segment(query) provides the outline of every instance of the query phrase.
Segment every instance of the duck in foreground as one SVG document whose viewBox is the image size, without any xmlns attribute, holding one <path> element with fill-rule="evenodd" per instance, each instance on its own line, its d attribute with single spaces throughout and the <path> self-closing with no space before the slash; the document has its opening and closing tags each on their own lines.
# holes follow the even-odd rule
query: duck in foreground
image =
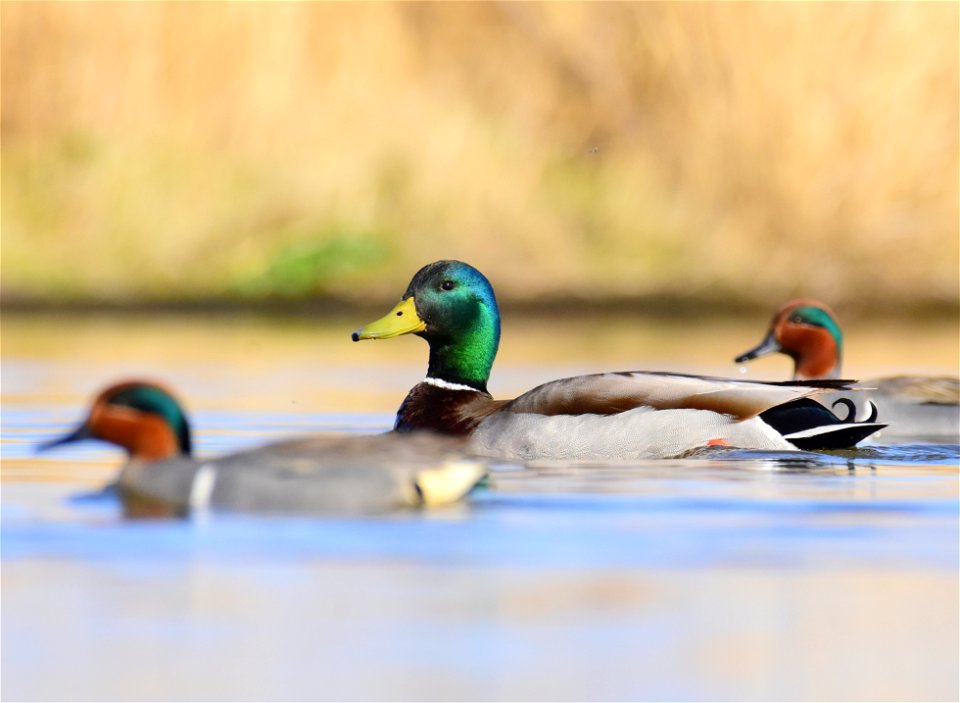
<svg viewBox="0 0 960 703">
<path fill-rule="evenodd" d="M 960 442 L 960 379 L 955 376 L 901 376 L 862 380 L 863 393 L 880 407 L 889 428 L 883 432 L 885 437 L 907 437 L 923 439 L 948 439 Z M 843 335 L 836 315 L 826 304 L 814 299 L 797 299 L 786 302 L 773 314 L 767 334 L 759 345 L 735 358 L 736 364 L 774 353 L 782 353 L 791 357 L 795 364 L 793 379 L 798 380 L 834 379 L 842 374 Z M 838 402 L 842 395 L 828 394 L 824 400 Z"/>
<path fill-rule="evenodd" d="M 129 458 L 116 483 L 128 517 L 187 515 L 191 511 L 212 508 L 252 512 L 370 514 L 408 507 L 431 506 L 454 502 L 466 495 L 487 472 L 482 461 L 463 458 L 456 441 L 437 436 L 401 437 L 390 434 L 366 437 L 319 436 L 282 442 L 202 461 L 192 457 L 190 429 L 185 412 L 171 393 L 162 386 L 148 381 L 129 381 L 108 387 L 97 396 L 86 419 L 74 432 L 41 446 L 41 450 L 86 439 L 101 439 L 126 449 Z"/>
<path fill-rule="evenodd" d="M 474 451 L 509 459 L 607 460 L 674 457 L 712 443 L 759 449 L 820 449 L 850 447 L 883 426 L 872 422 L 846 422 L 808 396 L 824 389 L 849 387 L 846 381 L 788 384 L 765 383 L 656 372 L 601 373 L 558 380 L 540 386 L 510 401 L 494 400 L 486 388 L 499 341 L 500 317 L 492 286 L 478 270 L 460 261 L 437 261 L 417 271 L 399 303 L 386 316 L 354 332 L 353 340 L 388 338 L 413 333 L 426 339 L 430 347 L 427 377 L 410 391 L 397 412 L 395 431 L 427 430 L 452 435 L 471 435 Z"/>
</svg>

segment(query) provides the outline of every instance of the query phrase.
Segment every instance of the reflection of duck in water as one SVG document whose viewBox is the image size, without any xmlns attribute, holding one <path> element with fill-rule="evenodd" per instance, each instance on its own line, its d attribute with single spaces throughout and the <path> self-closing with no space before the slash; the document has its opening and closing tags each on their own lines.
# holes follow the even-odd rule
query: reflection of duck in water
<svg viewBox="0 0 960 703">
<path fill-rule="evenodd" d="M 281 442 L 208 460 L 192 458 L 189 423 L 180 405 L 165 388 L 150 382 L 130 381 L 110 386 L 96 397 L 86 420 L 75 431 L 41 447 L 48 448 L 85 439 L 102 439 L 124 448 L 130 456 L 116 483 L 128 515 L 175 515 L 209 507 L 243 511 L 282 513 L 378 513 L 398 508 L 449 503 L 463 497 L 485 473 L 483 462 L 461 458 L 456 440 L 430 435 L 403 438 L 394 434 L 365 437 L 342 437 L 318 436 Z"/>
<path fill-rule="evenodd" d="M 960 378 L 948 376 L 901 376 L 865 380 L 859 383 L 880 408 L 880 418 L 890 425 L 883 435 L 932 439 L 936 438 L 958 440 L 960 433 Z M 734 359 L 738 364 L 776 351 L 790 356 L 795 361 L 794 380 L 836 379 L 841 373 L 843 336 L 835 314 L 824 304 L 814 299 L 796 299 L 788 302 L 778 309 L 772 318 L 767 335 L 759 345 Z"/>
<path fill-rule="evenodd" d="M 774 384 L 654 372 L 603 373 L 559 380 L 544 384 L 511 401 L 493 400 L 486 387 L 500 338 L 500 317 L 492 286 L 478 270 L 459 261 L 440 261 L 423 267 L 413 278 L 400 303 L 383 318 L 356 331 L 352 339 L 381 339 L 412 333 L 427 339 L 430 349 L 427 377 L 409 392 L 396 415 L 396 431 L 428 430 L 455 435 L 471 435 L 476 450 L 502 457 L 525 459 L 620 459 L 674 457 L 712 442 L 759 449 L 806 449 L 850 447 L 883 426 L 874 423 L 847 423 L 808 397 L 820 386 L 843 389 L 845 383 Z"/>
</svg>

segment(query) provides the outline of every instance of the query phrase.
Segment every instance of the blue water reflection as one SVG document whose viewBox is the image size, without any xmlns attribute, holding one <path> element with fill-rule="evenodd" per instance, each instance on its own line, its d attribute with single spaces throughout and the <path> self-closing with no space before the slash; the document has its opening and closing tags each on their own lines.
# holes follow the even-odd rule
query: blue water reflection
<svg viewBox="0 0 960 703">
<path fill-rule="evenodd" d="M 439 510 L 350 519 L 207 514 L 176 521 L 123 521 L 115 497 L 97 490 L 114 475 L 122 457 L 109 446 L 90 442 L 38 458 L 33 447 L 79 422 L 89 390 L 118 371 L 96 365 L 97 377 L 78 375 L 76 360 L 4 362 L 0 543 L 3 577 L 3 698 L 13 700 L 474 700 L 799 699 L 954 700 L 958 697 L 960 505 L 960 447 L 955 444 L 873 444 L 848 453 L 758 452 L 716 447 L 678 460 L 597 466 L 551 463 L 494 466 L 490 478 L 465 504 Z M 191 414 L 200 455 L 217 454 L 309 431 L 375 433 L 390 427 L 394 397 L 347 412 L 319 410 L 308 402 L 276 406 L 273 392 L 294 399 L 314 367 L 263 368 L 244 387 L 243 403 L 230 393 L 230 370 L 186 361 L 161 370 L 175 387 L 184 378 L 197 407 Z"/>
</svg>

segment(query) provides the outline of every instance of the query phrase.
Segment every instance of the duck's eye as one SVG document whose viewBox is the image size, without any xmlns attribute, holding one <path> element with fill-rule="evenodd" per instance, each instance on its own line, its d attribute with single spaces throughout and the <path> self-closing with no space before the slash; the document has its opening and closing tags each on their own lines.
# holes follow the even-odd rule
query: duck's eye
<svg viewBox="0 0 960 703">
<path fill-rule="evenodd" d="M 806 323 L 802 316 L 798 315 L 793 315 L 789 320 L 793 323 L 802 324 Z"/>
<path fill-rule="evenodd" d="M 455 283 L 450 280 L 444 280 L 440 286 L 441 290 L 447 291 L 451 290 L 455 287 Z"/>
</svg>

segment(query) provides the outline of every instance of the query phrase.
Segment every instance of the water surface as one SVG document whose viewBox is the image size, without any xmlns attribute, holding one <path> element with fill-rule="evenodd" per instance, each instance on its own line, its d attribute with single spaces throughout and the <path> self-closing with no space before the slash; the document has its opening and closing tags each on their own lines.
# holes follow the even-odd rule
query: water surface
<svg viewBox="0 0 960 703">
<path fill-rule="evenodd" d="M 530 699 L 957 700 L 958 692 L 958 446 L 954 444 L 874 444 L 851 453 L 766 453 L 718 449 L 680 460 L 601 466 L 561 464 L 495 465 L 489 483 L 462 506 L 368 518 L 271 518 L 213 514 L 189 521 L 122 521 L 112 500 L 94 492 L 114 474 L 121 457 L 108 446 L 92 442 L 38 457 L 31 447 L 79 421 L 90 395 L 107 382 L 129 375 L 149 375 L 178 388 L 193 417 L 199 454 L 214 454 L 308 431 L 367 433 L 386 430 L 406 389 L 422 377 L 427 347 L 414 338 L 356 345 L 346 340 L 356 321 L 269 323 L 259 319 L 110 318 L 54 319 L 43 317 L 4 319 L 2 444 L 3 698 L 28 700 L 313 699 Z M 509 324 L 490 389 L 504 397 L 551 378 L 587 371 L 642 368 L 737 374 L 729 359 L 752 342 L 743 325 L 699 324 L 684 337 L 677 324 L 650 334 L 602 321 L 584 321 L 585 335 L 556 334 L 556 326 L 535 321 Z M 935 356 L 910 362 L 928 371 L 949 370 L 952 342 L 923 327 Z M 864 376 L 899 368 L 895 343 L 889 357 L 864 360 Z M 787 365 L 762 368 L 774 378 Z"/>
</svg>

